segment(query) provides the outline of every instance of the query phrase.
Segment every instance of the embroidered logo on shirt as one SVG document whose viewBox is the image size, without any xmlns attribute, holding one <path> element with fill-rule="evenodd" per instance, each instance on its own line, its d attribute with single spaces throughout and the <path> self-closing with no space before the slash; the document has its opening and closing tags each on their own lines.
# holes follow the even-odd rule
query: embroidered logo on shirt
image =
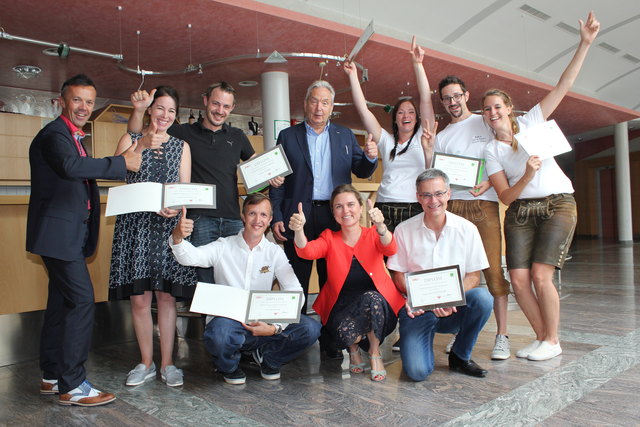
<svg viewBox="0 0 640 427">
<path fill-rule="evenodd" d="M 233 141 L 227 140 L 226 142 L 231 146 L 233 146 Z"/>
<path fill-rule="evenodd" d="M 270 271 L 269 267 L 270 266 L 266 265 L 264 266 L 260 269 L 260 273 L 269 273 Z"/>
</svg>

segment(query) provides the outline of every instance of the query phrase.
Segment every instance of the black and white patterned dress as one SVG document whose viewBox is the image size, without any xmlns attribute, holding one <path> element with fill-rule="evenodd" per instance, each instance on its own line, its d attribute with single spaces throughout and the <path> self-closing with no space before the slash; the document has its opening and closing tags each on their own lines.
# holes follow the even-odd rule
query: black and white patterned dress
<svg viewBox="0 0 640 427">
<path fill-rule="evenodd" d="M 109 299 L 126 299 L 133 295 L 139 295 L 148 290 L 157 290 L 167 292 L 177 297 L 192 297 L 197 282 L 195 269 L 178 264 L 170 250 L 168 239 L 178 221 L 178 217 L 167 219 L 154 212 L 137 212 L 117 216 L 114 233 L 110 275 Z M 142 163 L 138 172 L 127 172 L 126 183 L 153 182 L 166 183 L 179 182 L 179 171 L 184 141 L 171 137 L 162 147 L 162 154 L 158 155 L 155 151 L 147 149 L 142 152 Z M 138 140 L 143 135 L 130 133 L 132 140 Z"/>
</svg>

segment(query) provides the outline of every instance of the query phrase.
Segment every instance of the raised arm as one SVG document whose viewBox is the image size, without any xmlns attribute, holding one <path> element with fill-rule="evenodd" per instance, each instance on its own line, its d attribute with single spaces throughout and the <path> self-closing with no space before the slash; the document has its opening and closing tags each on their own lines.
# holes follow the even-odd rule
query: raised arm
<svg viewBox="0 0 640 427">
<path fill-rule="evenodd" d="M 435 122 L 435 114 L 432 102 L 430 86 L 426 74 L 423 63 L 424 55 L 424 49 L 416 44 L 416 37 L 413 35 L 410 53 L 418 87 L 420 99 L 420 115 L 423 128 L 432 128 Z"/>
<path fill-rule="evenodd" d="M 382 128 L 373 113 L 368 109 L 366 100 L 358 79 L 357 68 L 352 62 L 344 62 L 344 72 L 348 75 L 351 87 L 353 103 L 368 133 L 372 134 L 374 140 L 377 144 L 380 140 Z"/>
<path fill-rule="evenodd" d="M 133 93 L 132 94 L 130 99 L 134 109 L 128 121 L 127 129 L 129 132 L 140 133 L 143 128 L 143 120 L 145 111 L 153 101 L 153 97 L 157 89 L 153 89 L 150 94 L 144 90 L 140 90 Z"/>
<path fill-rule="evenodd" d="M 304 225 L 306 222 L 306 218 L 303 211 L 301 201 L 298 204 L 298 213 L 295 213 L 291 216 L 289 224 L 289 228 L 294 231 L 294 241 L 295 245 L 299 248 L 305 248 L 308 241 L 304 233 Z"/>
<path fill-rule="evenodd" d="M 593 11 L 590 11 L 586 23 L 579 19 L 580 31 L 580 42 L 573 57 L 564 71 L 555 87 L 546 95 L 540 103 L 541 110 L 545 120 L 550 116 L 573 85 L 578 75 L 588 51 L 600 28 L 600 24 L 597 20 Z"/>
</svg>

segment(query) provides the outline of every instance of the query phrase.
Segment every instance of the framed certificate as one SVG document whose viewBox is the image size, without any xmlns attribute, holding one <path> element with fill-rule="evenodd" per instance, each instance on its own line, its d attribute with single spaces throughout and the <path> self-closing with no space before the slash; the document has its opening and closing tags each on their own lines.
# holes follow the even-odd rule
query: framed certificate
<svg viewBox="0 0 640 427">
<path fill-rule="evenodd" d="M 255 321 L 263 321 L 269 323 L 299 323 L 303 297 L 303 291 L 262 291 L 254 290 L 250 291 L 225 285 L 198 282 L 190 310 L 193 312 L 229 318 L 244 323 Z"/>
<path fill-rule="evenodd" d="M 276 145 L 275 147 L 249 160 L 238 165 L 238 168 L 248 194 L 259 190 L 267 186 L 269 180 L 278 176 L 284 177 L 293 173 L 285 153 L 281 145 Z"/>
<path fill-rule="evenodd" d="M 461 276 L 458 264 L 450 266 L 415 272 L 405 274 L 406 285 L 409 305 L 413 308 L 420 308 L 426 310 L 431 310 L 435 308 L 441 308 L 465 305 L 466 300 Z"/>
<path fill-rule="evenodd" d="M 455 189 L 466 189 L 471 188 L 478 184 L 482 179 L 484 166 L 484 159 L 434 152 L 431 167 L 439 169 L 446 173 L 449 178 L 451 187 Z"/>
<path fill-rule="evenodd" d="M 215 185 L 188 183 L 169 183 L 165 184 L 152 182 L 142 182 L 109 188 L 105 216 L 110 216 L 136 212 L 159 212 L 163 207 L 176 208 L 183 206 L 189 208 L 216 208 L 216 189 Z"/>
</svg>

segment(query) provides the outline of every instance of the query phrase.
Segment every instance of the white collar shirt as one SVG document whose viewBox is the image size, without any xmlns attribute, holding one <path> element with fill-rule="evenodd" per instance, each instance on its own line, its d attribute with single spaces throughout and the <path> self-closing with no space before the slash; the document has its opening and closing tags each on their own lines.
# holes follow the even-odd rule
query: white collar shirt
<svg viewBox="0 0 640 427">
<path fill-rule="evenodd" d="M 206 245 L 195 247 L 189 242 L 185 240 L 175 246 L 170 235 L 169 244 L 177 261 L 183 265 L 206 268 L 214 267 L 214 279 L 216 283 L 246 290 L 271 290 L 274 278 L 278 279 L 280 289 L 290 291 L 302 291 L 302 288 L 282 248 L 276 244 L 268 240 L 263 236 L 259 244 L 251 250 L 242 236 L 242 230 L 237 235 L 219 239 Z"/>
<path fill-rule="evenodd" d="M 468 273 L 482 270 L 489 267 L 489 265 L 478 230 L 471 222 L 450 212 L 446 212 L 446 221 L 438 239 L 435 232 L 427 227 L 424 222 L 424 213 L 415 216 L 399 224 L 393 233 L 398 246 L 398 252 L 387 260 L 387 267 L 391 270 L 407 273 L 454 265 L 459 266 L 462 279 Z"/>
</svg>

